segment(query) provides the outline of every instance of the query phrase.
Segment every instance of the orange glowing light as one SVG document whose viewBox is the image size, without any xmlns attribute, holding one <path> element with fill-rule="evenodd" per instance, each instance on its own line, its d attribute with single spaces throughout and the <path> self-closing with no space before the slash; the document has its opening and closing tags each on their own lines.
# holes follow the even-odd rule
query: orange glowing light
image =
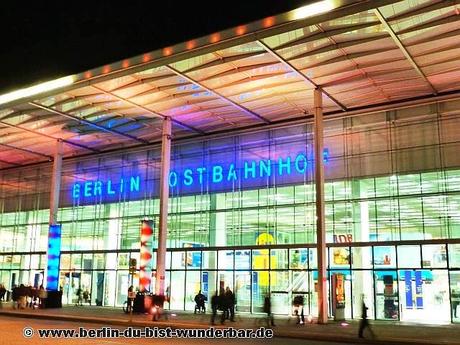
<svg viewBox="0 0 460 345">
<path fill-rule="evenodd" d="M 147 62 L 151 60 L 151 58 L 150 54 L 144 54 L 142 60 L 143 62 Z"/>
<path fill-rule="evenodd" d="M 103 73 L 109 73 L 111 69 L 109 65 L 107 65 L 103 67 Z"/>
<path fill-rule="evenodd" d="M 187 49 L 191 49 L 195 48 L 196 44 L 196 43 L 193 39 L 192 41 L 188 41 L 186 45 L 186 47 Z"/>
<path fill-rule="evenodd" d="M 240 26 L 236 28 L 236 31 L 237 35 L 244 35 L 242 34 L 246 33 L 246 26 Z"/>
<path fill-rule="evenodd" d="M 128 60 L 124 60 L 122 63 L 122 67 L 125 68 L 129 67 L 130 64 Z"/>
<path fill-rule="evenodd" d="M 92 74 L 90 71 L 86 71 L 88 72 L 85 72 L 84 77 L 87 79 L 91 78 Z"/>
<path fill-rule="evenodd" d="M 216 34 L 212 34 L 210 38 L 211 43 L 215 43 L 219 41 L 221 37 L 220 34 L 221 33 L 214 33 Z"/>
<path fill-rule="evenodd" d="M 163 55 L 168 56 L 172 54 L 172 48 L 168 47 L 166 48 L 164 48 L 163 51 Z"/>
<path fill-rule="evenodd" d="M 268 17 L 263 20 L 263 27 L 266 28 L 274 25 L 275 21 L 275 17 L 273 16 L 269 17 Z"/>
</svg>

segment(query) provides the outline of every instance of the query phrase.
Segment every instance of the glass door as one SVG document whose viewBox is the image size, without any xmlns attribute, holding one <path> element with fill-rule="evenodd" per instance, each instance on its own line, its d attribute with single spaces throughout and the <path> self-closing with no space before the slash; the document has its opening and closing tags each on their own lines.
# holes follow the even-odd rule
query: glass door
<svg viewBox="0 0 460 345">
<path fill-rule="evenodd" d="M 244 272 L 238 270 L 235 274 L 235 291 L 234 291 L 236 298 L 236 311 L 241 312 L 250 312 L 251 308 L 251 277 L 250 272 L 244 271 Z"/>
<path fill-rule="evenodd" d="M 375 271 L 374 275 L 376 312 L 376 319 L 381 320 L 399 320 L 399 307 L 397 274 L 395 270 L 390 270 L 386 271 Z"/>
</svg>

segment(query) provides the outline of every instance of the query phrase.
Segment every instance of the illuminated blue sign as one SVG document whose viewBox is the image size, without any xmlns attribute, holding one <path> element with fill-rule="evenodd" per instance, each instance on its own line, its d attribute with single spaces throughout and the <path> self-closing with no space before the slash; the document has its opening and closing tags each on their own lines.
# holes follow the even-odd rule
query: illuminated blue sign
<svg viewBox="0 0 460 345">
<path fill-rule="evenodd" d="M 305 153 L 300 153 L 295 156 L 288 156 L 275 159 L 247 160 L 239 163 L 221 164 L 216 164 L 209 166 L 188 167 L 178 170 L 172 170 L 169 175 L 169 186 L 174 189 L 179 189 L 184 192 L 192 192 L 199 191 L 203 186 L 208 186 L 210 190 L 226 189 L 240 183 L 245 186 L 253 187 L 262 181 L 273 178 L 289 180 L 293 180 L 294 175 L 303 176 L 307 173 L 310 164 Z M 73 200 L 91 200 L 95 198 L 116 198 L 129 192 L 132 198 L 145 190 L 151 192 L 153 185 L 151 181 L 149 187 L 140 175 L 129 176 L 116 179 L 96 180 L 90 180 L 73 184 L 71 191 Z M 323 154 L 324 163 L 329 161 L 329 149 L 324 149 Z"/>
<path fill-rule="evenodd" d="M 47 290 L 58 291 L 59 268 L 60 264 L 61 244 L 61 225 L 50 225 L 49 229 L 48 238 L 47 264 L 47 277 L 46 286 Z"/>
</svg>

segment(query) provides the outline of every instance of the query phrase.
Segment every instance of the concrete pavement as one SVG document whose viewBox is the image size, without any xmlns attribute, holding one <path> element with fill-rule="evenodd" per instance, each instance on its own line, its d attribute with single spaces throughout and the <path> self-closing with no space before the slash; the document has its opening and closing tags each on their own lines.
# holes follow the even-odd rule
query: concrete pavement
<svg viewBox="0 0 460 345">
<path fill-rule="evenodd" d="M 407 324 L 397 322 L 371 321 L 371 326 L 376 338 L 370 339 L 370 334 L 365 334 L 366 338 L 360 340 L 357 336 L 359 323 L 357 321 L 337 322 L 332 321 L 326 325 L 319 325 L 314 323 L 297 326 L 295 318 L 281 317 L 275 317 L 276 326 L 273 330 L 276 337 L 284 337 L 358 344 L 460 344 L 460 325 L 441 325 Z M 28 309 L 18 310 L 12 309 L 11 305 L 4 303 L 0 311 L 0 315 L 23 318 L 57 320 L 82 323 L 92 323 L 125 326 L 129 325 L 129 315 L 123 313 L 121 308 L 96 307 L 84 306 L 68 306 L 58 309 Z M 137 314 L 133 315 L 132 325 L 141 327 L 150 326 L 181 328 L 201 328 L 209 326 L 210 314 L 196 314 L 180 311 L 168 311 L 168 319 L 153 322 L 150 315 Z M 235 322 L 226 322 L 224 327 L 251 328 L 266 326 L 265 319 L 261 316 L 246 314 L 238 314 Z"/>
</svg>

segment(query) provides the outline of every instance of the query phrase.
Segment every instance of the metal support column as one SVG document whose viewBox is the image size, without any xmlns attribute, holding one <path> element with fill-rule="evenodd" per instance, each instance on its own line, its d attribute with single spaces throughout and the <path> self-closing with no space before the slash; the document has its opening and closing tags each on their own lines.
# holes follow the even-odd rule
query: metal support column
<svg viewBox="0 0 460 345">
<path fill-rule="evenodd" d="M 57 215 L 59 204 L 59 198 L 61 181 L 62 163 L 63 152 L 62 151 L 63 143 L 61 139 L 58 139 L 56 145 L 56 149 L 54 157 L 52 175 L 51 181 L 50 196 L 50 204 L 49 225 L 55 225 L 57 222 Z"/>
<path fill-rule="evenodd" d="M 326 240 L 325 217 L 324 194 L 324 172 L 323 149 L 323 123 L 322 92 L 318 88 L 314 90 L 314 138 L 315 160 L 315 177 L 316 199 L 317 244 L 318 276 L 317 288 L 318 296 L 318 323 L 322 324 L 326 324 L 328 320 L 327 287 L 326 262 Z"/>
<path fill-rule="evenodd" d="M 171 119 L 168 117 L 164 119 L 163 126 L 162 140 L 161 161 L 160 192 L 160 205 L 159 228 L 156 270 L 155 295 L 165 295 L 165 267 L 166 251 L 167 229 L 168 210 L 169 190 L 170 157 L 171 149 Z"/>
</svg>

